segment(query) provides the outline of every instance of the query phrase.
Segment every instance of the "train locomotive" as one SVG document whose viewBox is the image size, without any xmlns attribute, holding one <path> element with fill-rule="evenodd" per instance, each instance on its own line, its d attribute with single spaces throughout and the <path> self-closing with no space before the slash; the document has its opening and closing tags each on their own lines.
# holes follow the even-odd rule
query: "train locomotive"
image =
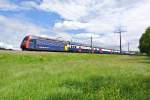
<svg viewBox="0 0 150 100">
<path fill-rule="evenodd" d="M 67 41 L 63 41 L 55 39 L 44 38 L 42 37 L 34 36 L 28 35 L 30 36 L 26 36 L 23 40 L 21 44 L 21 48 L 22 50 L 33 51 L 47 51 L 62 52 L 72 52 L 77 53 L 75 52 L 82 53 L 90 53 L 105 54 L 118 54 L 119 52 L 119 50 L 108 49 L 96 47 L 93 47 L 86 45 L 74 42 Z"/>
</svg>

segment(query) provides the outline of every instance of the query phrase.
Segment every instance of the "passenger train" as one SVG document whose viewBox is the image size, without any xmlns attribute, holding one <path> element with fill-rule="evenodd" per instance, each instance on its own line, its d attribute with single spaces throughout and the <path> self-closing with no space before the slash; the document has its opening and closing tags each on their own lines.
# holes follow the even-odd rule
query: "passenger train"
<svg viewBox="0 0 150 100">
<path fill-rule="evenodd" d="M 119 50 L 109 49 L 102 48 L 98 47 L 93 47 L 86 45 L 74 42 L 67 41 L 63 41 L 55 39 L 44 38 L 42 37 L 34 36 L 28 35 L 30 36 L 26 36 L 23 40 L 21 44 L 21 48 L 22 50 L 35 51 L 48 51 L 63 52 L 70 52 L 85 53 L 90 53 L 105 54 L 119 54 L 120 51 Z"/>
</svg>

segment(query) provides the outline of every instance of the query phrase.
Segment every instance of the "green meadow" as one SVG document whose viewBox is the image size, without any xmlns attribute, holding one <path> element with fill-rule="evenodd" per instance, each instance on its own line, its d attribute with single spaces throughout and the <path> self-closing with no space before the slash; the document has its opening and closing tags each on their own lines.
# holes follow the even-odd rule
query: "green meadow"
<svg viewBox="0 0 150 100">
<path fill-rule="evenodd" d="M 67 53 L 62 53 L 40 52 L 21 52 L 0 51 L 0 100 L 150 100 L 150 58 L 145 56 L 139 56 L 117 55 L 109 55 L 89 54 Z"/>
</svg>

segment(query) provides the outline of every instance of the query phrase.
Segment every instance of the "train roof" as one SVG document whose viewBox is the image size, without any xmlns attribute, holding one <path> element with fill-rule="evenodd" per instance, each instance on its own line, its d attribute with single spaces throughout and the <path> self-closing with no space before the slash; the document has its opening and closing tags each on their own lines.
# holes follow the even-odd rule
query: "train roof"
<svg viewBox="0 0 150 100">
<path fill-rule="evenodd" d="M 67 41 L 55 39 L 44 37 L 37 36 L 31 35 L 27 35 L 29 36 L 33 39 L 40 39 L 51 40 L 63 42 L 69 42 Z"/>
</svg>

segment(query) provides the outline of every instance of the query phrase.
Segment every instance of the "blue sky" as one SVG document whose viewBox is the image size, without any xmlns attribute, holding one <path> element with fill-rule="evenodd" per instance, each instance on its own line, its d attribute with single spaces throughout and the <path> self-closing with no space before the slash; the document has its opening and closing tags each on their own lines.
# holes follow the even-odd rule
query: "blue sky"
<svg viewBox="0 0 150 100">
<path fill-rule="evenodd" d="M 127 45 L 129 41 L 131 45 L 131 50 L 138 50 L 138 42 L 140 37 L 147 27 L 150 26 L 150 19 L 149 21 L 150 16 L 149 12 L 150 6 L 150 1 L 148 0 L 91 0 L 0 0 L 0 40 L 0 45 L 8 48 L 12 48 L 19 49 L 19 46 L 23 37 L 30 34 L 33 35 L 48 37 L 53 38 L 62 37 L 63 40 L 72 40 L 77 42 L 86 43 L 86 44 L 90 43 L 90 37 L 93 36 L 94 44 L 101 47 L 119 49 L 119 35 L 114 33 L 118 26 L 122 26 L 123 30 L 127 30 L 127 32 L 123 33 L 123 49 L 127 51 Z"/>
</svg>

